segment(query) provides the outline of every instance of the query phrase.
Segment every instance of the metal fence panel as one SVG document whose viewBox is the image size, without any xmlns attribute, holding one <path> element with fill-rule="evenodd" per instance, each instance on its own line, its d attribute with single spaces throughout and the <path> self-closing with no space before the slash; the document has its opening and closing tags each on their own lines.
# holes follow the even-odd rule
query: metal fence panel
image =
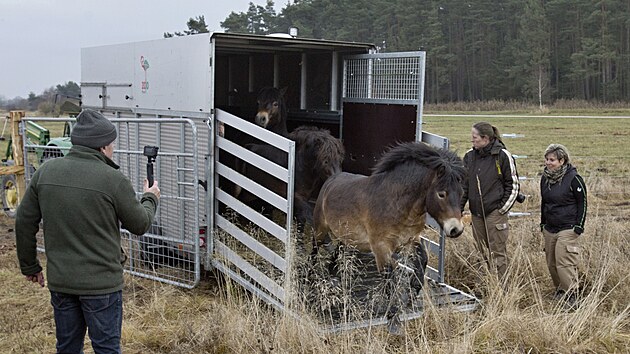
<svg viewBox="0 0 630 354">
<path fill-rule="evenodd" d="M 199 190 L 199 170 L 203 168 L 203 158 L 199 159 L 197 128 L 194 122 L 182 115 L 178 116 L 143 117 L 138 113 L 126 113 L 112 112 L 111 116 L 106 112 L 106 116 L 117 126 L 118 137 L 115 143 L 113 160 L 120 166 L 121 173 L 128 177 L 139 199 L 142 193 L 143 182 L 146 177 L 147 158 L 143 154 L 144 145 L 159 146 L 159 153 L 154 165 L 155 178 L 159 183 L 161 198 L 153 225 L 145 235 L 134 235 L 123 229 L 121 231 L 123 249 L 128 257 L 125 267 L 125 271 L 132 274 L 187 288 L 195 287 L 200 279 L 201 268 L 200 259 L 200 212 L 203 202 Z M 26 160 L 29 164 L 26 182 L 28 183 L 35 169 L 44 161 L 42 151 L 46 151 L 46 158 L 64 155 L 59 147 L 41 146 L 26 140 L 25 144 Z M 37 121 L 41 124 L 62 124 L 73 119 L 45 118 L 26 118 L 25 121 Z"/>
<path fill-rule="evenodd" d="M 343 89 L 343 101 L 348 102 L 407 104 L 418 104 L 422 102 L 424 77 L 424 52 L 401 52 L 395 53 L 365 54 L 345 57 L 344 66 Z"/>
</svg>

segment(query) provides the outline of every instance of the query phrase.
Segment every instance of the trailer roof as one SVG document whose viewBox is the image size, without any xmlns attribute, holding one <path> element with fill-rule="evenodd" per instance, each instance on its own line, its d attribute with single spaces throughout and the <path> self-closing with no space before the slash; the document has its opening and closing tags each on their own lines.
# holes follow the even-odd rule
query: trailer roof
<svg viewBox="0 0 630 354">
<path fill-rule="evenodd" d="M 259 51 L 263 52 L 274 51 L 293 51 L 297 52 L 310 51 L 330 51 L 332 50 L 342 52 L 367 52 L 376 48 L 370 43 L 351 42 L 304 38 L 293 38 L 283 34 L 273 35 L 262 35 L 229 33 L 215 32 L 211 35 L 216 44 L 217 49 L 223 50 L 248 51 Z"/>
</svg>

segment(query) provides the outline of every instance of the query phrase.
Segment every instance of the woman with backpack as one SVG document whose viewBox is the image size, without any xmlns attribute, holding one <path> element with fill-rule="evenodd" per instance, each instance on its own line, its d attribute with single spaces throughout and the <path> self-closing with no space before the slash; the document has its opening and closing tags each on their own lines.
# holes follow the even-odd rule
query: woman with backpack
<svg viewBox="0 0 630 354">
<path fill-rule="evenodd" d="M 485 122 L 479 122 L 472 125 L 471 136 L 472 148 L 465 155 L 463 160 L 468 172 L 468 180 L 463 183 L 464 192 L 461 203 L 462 212 L 467 201 L 472 218 L 473 236 L 479 249 L 492 272 L 496 268 L 499 280 L 503 280 L 507 269 L 508 261 L 506 248 L 509 230 L 508 214 L 519 194 L 519 182 L 514 159 L 502 141 L 498 129 L 489 123 Z"/>
</svg>

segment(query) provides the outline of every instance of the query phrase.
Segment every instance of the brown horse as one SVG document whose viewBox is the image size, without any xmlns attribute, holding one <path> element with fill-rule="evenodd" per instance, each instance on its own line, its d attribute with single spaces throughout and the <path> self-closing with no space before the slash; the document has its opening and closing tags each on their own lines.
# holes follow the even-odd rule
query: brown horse
<svg viewBox="0 0 630 354">
<path fill-rule="evenodd" d="M 403 248 L 415 245 L 416 253 L 423 252 L 420 235 L 425 225 L 425 217 L 427 212 L 436 220 L 448 237 L 458 237 L 463 231 L 463 225 L 461 221 L 460 200 L 463 193 L 461 183 L 466 173 L 461 159 L 448 150 L 436 149 L 425 144 L 412 142 L 400 144 L 386 152 L 376 165 L 372 174 L 368 176 L 345 173 L 336 174 L 327 180 L 320 191 L 313 214 L 315 231 L 314 253 L 329 235 L 334 239 L 361 251 L 373 253 L 379 273 L 396 267 L 397 261 L 392 257 L 394 253 Z M 416 269 L 422 276 L 425 269 Z M 423 267 L 426 267 L 426 256 L 424 256 Z"/>
<path fill-rule="evenodd" d="M 296 142 L 294 198 L 294 215 L 300 224 L 312 223 L 312 202 L 316 199 L 323 184 L 331 176 L 340 172 L 345 153 L 342 143 L 327 130 L 314 127 L 300 127 L 289 134 L 289 138 Z M 256 167 L 249 165 L 244 165 L 240 170 L 242 174 L 277 194 L 286 198 L 286 184 Z M 251 151 L 283 167 L 287 167 L 288 161 L 287 153 L 267 144 L 250 144 L 246 147 Z M 255 196 L 249 192 L 243 193 L 237 188 L 237 197 L 242 201 L 257 209 L 265 208 Z"/>
<path fill-rule="evenodd" d="M 289 135 L 286 122 L 287 118 L 287 110 L 284 98 L 284 95 L 287 89 L 280 89 L 272 87 L 263 87 L 260 91 L 257 97 L 258 110 L 255 119 L 255 123 L 264 128 L 282 136 L 286 137 Z"/>
<path fill-rule="evenodd" d="M 332 136 L 328 130 L 311 126 L 301 126 L 293 130 L 288 137 L 296 143 L 296 185 L 295 189 L 310 200 L 316 201 L 323 183 L 331 176 L 341 172 L 341 168 L 345 155 L 345 150 L 340 140 Z"/>
</svg>

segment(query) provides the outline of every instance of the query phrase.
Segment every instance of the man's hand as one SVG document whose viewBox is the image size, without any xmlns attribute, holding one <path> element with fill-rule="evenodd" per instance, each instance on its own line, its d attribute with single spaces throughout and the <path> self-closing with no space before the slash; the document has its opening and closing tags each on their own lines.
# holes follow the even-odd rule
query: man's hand
<svg viewBox="0 0 630 354">
<path fill-rule="evenodd" d="M 146 178 L 144 181 L 143 189 L 144 193 L 148 193 L 146 192 L 153 193 L 159 200 L 160 196 L 160 190 L 158 186 L 158 181 L 156 180 L 155 179 L 153 184 L 149 189 L 148 185 L 148 181 Z"/>
<path fill-rule="evenodd" d="M 43 274 L 41 273 L 43 272 L 39 272 L 37 273 L 32 275 L 28 275 L 24 277 L 29 281 L 36 283 L 40 283 L 38 284 L 42 287 L 46 286 L 45 285 L 45 279 Z"/>
</svg>

